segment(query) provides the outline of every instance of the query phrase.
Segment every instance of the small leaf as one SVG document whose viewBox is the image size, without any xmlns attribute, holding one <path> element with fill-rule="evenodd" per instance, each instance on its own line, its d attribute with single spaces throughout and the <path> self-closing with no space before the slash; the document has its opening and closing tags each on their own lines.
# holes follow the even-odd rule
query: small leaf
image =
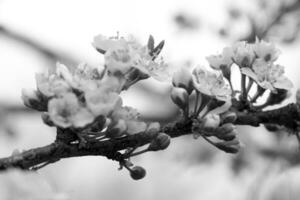
<svg viewBox="0 0 300 200">
<path fill-rule="evenodd" d="M 159 55 L 161 51 L 164 46 L 165 41 L 163 40 L 153 49 L 154 50 L 150 52 L 150 55 L 153 56 L 153 60 L 154 59 Z"/>
<path fill-rule="evenodd" d="M 147 43 L 148 48 L 150 51 L 151 53 L 154 49 L 154 39 L 152 35 L 150 35 L 148 41 L 148 45 Z"/>
</svg>

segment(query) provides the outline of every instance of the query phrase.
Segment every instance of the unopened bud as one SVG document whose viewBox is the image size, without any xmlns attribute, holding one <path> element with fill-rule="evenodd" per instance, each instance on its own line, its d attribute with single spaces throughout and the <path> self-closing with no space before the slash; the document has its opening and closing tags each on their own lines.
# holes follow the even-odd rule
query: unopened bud
<svg viewBox="0 0 300 200">
<path fill-rule="evenodd" d="M 236 113 L 232 112 L 228 111 L 230 112 L 227 112 L 221 115 L 222 122 L 223 124 L 227 123 L 231 123 L 236 122 L 234 121 L 238 118 L 237 117 Z"/>
<path fill-rule="evenodd" d="M 228 132 L 224 134 L 216 134 L 216 137 L 222 140 L 229 141 L 234 140 L 236 138 L 237 134 L 237 130 L 235 129 L 230 132 Z"/>
<path fill-rule="evenodd" d="M 44 123 L 49 126 L 54 126 L 54 124 L 50 118 L 49 114 L 47 112 L 43 112 L 45 113 L 42 113 L 41 117 Z"/>
<path fill-rule="evenodd" d="M 171 139 L 172 138 L 168 135 L 164 133 L 159 133 L 157 137 L 153 139 L 148 148 L 149 151 L 154 151 L 163 150 L 165 149 L 169 146 Z"/>
<path fill-rule="evenodd" d="M 149 124 L 146 131 L 146 134 L 150 136 L 149 137 L 153 138 L 157 136 L 159 131 L 160 131 L 160 123 L 156 122 L 153 122 Z"/>
<path fill-rule="evenodd" d="M 22 98 L 24 105 L 30 108 L 40 111 L 45 111 L 45 109 L 37 93 L 37 91 L 30 89 L 22 89 Z"/>
<path fill-rule="evenodd" d="M 173 87 L 171 91 L 171 98 L 174 103 L 179 107 L 183 109 L 187 106 L 188 102 L 188 94 L 186 90 L 182 88 L 174 87 Z"/>
<path fill-rule="evenodd" d="M 138 166 L 133 167 L 130 171 L 130 175 L 132 179 L 137 180 L 144 178 L 146 174 L 146 170 L 142 167 Z"/>
<path fill-rule="evenodd" d="M 193 90 L 193 85 L 192 76 L 191 72 L 187 69 L 183 67 L 177 71 L 173 74 L 173 76 L 172 80 L 173 86 L 183 88 L 184 88 L 190 95 Z"/>
<path fill-rule="evenodd" d="M 280 125 L 272 124 L 264 124 L 265 127 L 268 131 L 275 132 L 279 130 L 280 130 L 281 126 L 280 128 Z"/>
<path fill-rule="evenodd" d="M 216 114 L 207 114 L 203 120 L 203 126 L 206 128 L 215 128 L 219 127 L 220 123 L 220 116 Z"/>
<path fill-rule="evenodd" d="M 229 81 L 231 81 L 231 69 L 230 65 L 220 65 L 220 68 L 224 77 Z"/>
<path fill-rule="evenodd" d="M 227 141 L 215 143 L 215 146 L 221 150 L 222 150 L 227 153 L 237 153 L 239 150 L 241 146 L 239 141 L 236 137 L 236 139 L 229 141 Z"/>
<path fill-rule="evenodd" d="M 231 123 L 225 123 L 227 124 L 223 124 L 220 128 L 219 127 L 217 131 L 218 133 L 219 134 L 227 134 L 231 132 L 236 128 L 235 125 L 234 125 Z"/>
<path fill-rule="evenodd" d="M 117 121 L 117 123 L 112 124 L 109 126 L 107 131 L 106 132 L 106 136 L 110 138 L 115 138 L 123 135 L 123 133 L 127 130 L 127 126 L 125 121 L 121 119 Z"/>
</svg>

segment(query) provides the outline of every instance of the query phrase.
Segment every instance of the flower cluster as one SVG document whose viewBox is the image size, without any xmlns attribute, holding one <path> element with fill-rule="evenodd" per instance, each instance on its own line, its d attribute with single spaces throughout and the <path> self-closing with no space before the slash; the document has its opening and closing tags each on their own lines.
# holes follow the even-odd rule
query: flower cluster
<svg viewBox="0 0 300 200">
<path fill-rule="evenodd" d="M 58 63 L 55 69 L 46 73 L 36 75 L 37 90 L 22 90 L 22 98 L 26 106 L 42 112 L 42 119 L 48 125 L 57 127 L 57 136 L 68 133 L 75 134 L 75 138 L 67 143 L 79 143 L 79 147 L 91 140 L 97 142 L 104 140 L 114 141 L 132 134 L 140 134 L 149 144 L 144 150 L 136 150 L 140 146 L 127 148 L 124 152 L 113 152 L 121 155 L 117 160 L 120 164 L 120 168 L 125 167 L 130 172 L 130 176 L 136 180 L 143 178 L 146 174 L 144 168 L 132 164 L 128 158 L 150 151 L 162 150 L 168 147 L 170 143 L 169 127 L 163 127 L 157 122 L 145 122 L 141 120 L 138 111 L 134 108 L 123 105 L 120 94 L 139 81 L 151 77 L 160 80 L 169 80 L 168 66 L 159 55 L 164 45 L 164 40 L 155 46 L 154 38 L 150 35 L 147 45 L 142 45 L 134 37 L 107 37 L 99 35 L 94 38 L 93 45 L 98 52 L 104 55 L 104 66 L 92 67 L 85 64 L 81 64 L 71 69 L 62 64 Z M 279 52 L 273 44 L 257 40 L 253 45 L 246 42 L 239 42 L 230 47 L 223 48 L 222 54 L 209 56 L 207 59 L 212 69 L 208 69 L 203 66 L 197 66 L 191 71 L 183 67 L 173 74 L 170 95 L 171 99 L 181 110 L 182 115 L 175 127 L 182 125 L 189 125 L 189 130 L 195 138 L 201 137 L 220 150 L 230 153 L 236 153 L 242 145 L 238 139 L 236 128 L 234 124 L 237 118 L 236 112 L 254 112 L 267 106 L 279 104 L 288 97 L 292 84 L 284 75 L 284 70 L 282 66 L 274 63 L 279 56 Z M 231 82 L 232 65 L 238 65 L 241 75 L 241 87 L 235 91 Z M 255 106 L 256 99 L 263 95 L 266 90 L 271 91 L 264 104 Z M 249 92 L 254 83 L 258 87 L 254 96 L 250 96 Z"/>
<path fill-rule="evenodd" d="M 233 100 L 238 110 L 242 110 L 253 109 L 253 111 L 265 108 L 267 106 L 278 104 L 288 97 L 288 91 L 292 86 L 291 81 L 284 76 L 284 70 L 283 66 L 273 63 L 278 59 L 279 51 L 272 43 L 257 40 L 253 45 L 243 41 L 236 43 L 230 47 L 225 47 L 220 55 L 207 56 L 207 60 L 213 70 L 209 70 L 202 66 L 198 66 L 191 72 L 186 69 L 181 69 L 174 73 L 173 78 L 173 87 L 171 91 L 171 98 L 176 105 L 181 109 L 185 119 L 193 119 L 194 136 L 198 137 L 201 136 L 215 146 L 227 152 L 236 152 L 238 144 L 236 137 L 233 137 L 236 131 L 232 121 L 228 125 L 221 120 L 221 116 L 230 111 Z M 236 77 L 231 77 L 232 65 L 237 65 L 241 74 L 241 87 L 236 90 L 232 87 L 231 79 Z M 266 90 L 270 90 L 271 92 L 263 105 L 253 105 L 259 97 L 263 95 Z M 217 144 L 208 138 L 212 136 L 225 141 Z M 257 87 L 256 92 L 252 97 L 249 93 L 254 83 Z M 236 93 L 240 93 L 239 99 L 236 99 Z M 234 149 L 228 147 L 234 144 Z"/>
<path fill-rule="evenodd" d="M 112 76 L 110 81 L 110 77 L 104 77 L 104 69 L 93 68 L 89 66 L 82 64 L 75 69 L 73 73 L 64 65 L 58 63 L 54 72 L 49 72 L 46 74 L 36 74 L 37 90 L 32 92 L 36 96 L 28 96 L 28 92 L 23 92 L 23 98 L 26 105 L 35 109 L 47 112 L 51 121 L 52 121 L 55 126 L 62 128 L 83 128 L 88 125 L 93 123 L 99 116 L 108 116 L 115 108 L 121 100 L 118 93 L 120 91 L 118 83 L 116 85 Z M 29 102 L 35 100 L 35 105 Z"/>
<path fill-rule="evenodd" d="M 94 38 L 93 44 L 97 51 L 104 55 L 106 65 L 98 67 L 92 67 L 86 64 L 81 64 L 71 69 L 60 63 L 57 64 L 55 70 L 50 70 L 46 73 L 41 73 L 36 75 L 37 90 L 22 90 L 22 97 L 25 105 L 30 108 L 43 112 L 42 117 L 43 121 L 48 125 L 57 127 L 57 137 L 60 139 L 69 133 L 74 134 L 74 139 L 63 141 L 68 143 L 79 142 L 79 148 L 85 147 L 89 141 L 97 141 L 113 139 L 123 137 L 127 135 L 141 133 L 146 134 L 145 137 L 151 140 L 149 147 L 140 152 L 135 152 L 135 149 L 128 149 L 126 154 L 122 160 L 119 160 L 120 164 L 129 170 L 132 178 L 136 180 L 144 177 L 146 173 L 142 167 L 136 166 L 131 168 L 132 165 L 128 159 L 133 156 L 149 151 L 156 151 L 166 149 L 170 143 L 170 136 L 160 132 L 160 124 L 156 122 L 147 123 L 142 121 L 137 110 L 131 107 L 123 105 L 122 99 L 120 93 L 139 81 L 151 77 L 161 80 L 168 80 L 167 65 L 162 58 L 157 58 L 164 45 L 164 41 L 160 42 L 157 46 L 154 46 L 154 38 L 150 36 L 147 45 L 141 45 L 132 36 L 126 39 L 118 36 L 109 38 L 99 35 Z"/>
<path fill-rule="evenodd" d="M 191 72 L 184 68 L 182 68 L 175 72 L 173 76 L 173 87 L 171 91 L 171 98 L 176 105 L 182 110 L 186 120 L 193 120 L 193 133 L 195 138 L 201 136 L 206 140 L 221 150 L 231 153 L 236 153 L 239 148 L 239 142 L 236 137 L 236 132 L 235 127 L 232 123 L 236 120 L 236 116 L 229 115 L 225 117 L 225 113 L 227 113 L 231 105 L 232 91 L 221 73 L 217 71 L 211 71 L 202 66 L 198 66 Z M 221 61 L 222 58 L 218 57 L 218 63 L 215 64 L 225 66 L 225 64 L 229 66 L 231 63 L 226 61 L 227 63 Z M 216 137 L 224 141 L 218 142 L 214 142 L 208 138 L 213 136 Z"/>
<path fill-rule="evenodd" d="M 267 89 L 275 93 L 276 93 L 277 89 L 283 89 L 287 90 L 291 89 L 293 85 L 289 79 L 284 76 L 284 67 L 280 65 L 273 63 L 278 59 L 280 52 L 274 45 L 274 44 L 266 42 L 262 40 L 261 41 L 257 39 L 255 43 L 251 44 L 244 42 L 238 42 L 231 47 L 224 48 L 222 54 L 218 55 L 209 56 L 207 59 L 211 67 L 218 70 L 222 70 L 225 77 L 230 79 L 230 69 L 233 63 L 239 66 L 242 74 L 246 75 L 250 79 L 255 82 L 264 89 Z"/>
<path fill-rule="evenodd" d="M 104 54 L 105 62 L 105 66 L 93 67 L 83 64 L 71 69 L 62 64 L 58 63 L 55 70 L 36 75 L 37 90 L 23 90 L 22 97 L 25 105 L 36 110 L 45 112 L 43 116 L 44 121 L 57 127 L 63 129 L 76 129 L 82 132 L 95 134 L 95 136 L 103 135 L 102 130 L 106 129 L 106 137 L 119 137 L 125 134 L 133 134 L 145 131 L 148 125 L 144 122 L 140 121 L 138 112 L 134 109 L 130 107 L 123 106 L 120 95 L 121 91 L 127 89 L 133 84 L 140 80 L 147 78 L 151 76 L 161 80 L 168 73 L 164 73 L 168 67 L 161 58 L 157 61 L 155 61 L 164 44 L 163 40 L 154 48 L 154 40 L 151 35 L 148 41 L 148 44 L 143 46 L 132 37 L 126 39 L 118 36 L 109 38 L 99 35 L 94 38 L 93 46 L 101 53 Z M 96 131 L 94 127 L 99 127 Z"/>
<path fill-rule="evenodd" d="M 154 40 L 152 36 L 149 37 L 148 45 L 142 45 L 137 42 L 135 38 L 131 37 L 126 38 L 117 36 L 108 38 L 102 35 L 99 35 L 94 38 L 93 46 L 100 52 L 105 55 L 105 64 L 109 72 L 113 74 L 121 74 L 127 76 L 135 76 L 136 81 L 147 78 L 150 76 L 156 79 L 161 81 L 166 79 L 167 75 L 167 69 L 168 65 L 160 57 L 159 61 L 154 61 L 160 52 L 164 44 L 164 40 L 155 47 L 154 46 Z"/>
<path fill-rule="evenodd" d="M 210 71 L 202 66 L 197 66 L 192 73 L 188 70 L 184 68 L 180 69 L 173 74 L 173 87 L 171 91 L 171 98 L 175 104 L 182 109 L 187 117 L 198 117 L 201 113 L 203 114 L 213 110 L 213 109 L 220 108 L 222 104 L 227 105 L 227 110 L 230 106 L 231 102 L 231 96 L 232 92 L 225 80 L 222 74 L 217 71 Z M 192 108 L 190 105 L 196 95 L 196 99 Z"/>
</svg>

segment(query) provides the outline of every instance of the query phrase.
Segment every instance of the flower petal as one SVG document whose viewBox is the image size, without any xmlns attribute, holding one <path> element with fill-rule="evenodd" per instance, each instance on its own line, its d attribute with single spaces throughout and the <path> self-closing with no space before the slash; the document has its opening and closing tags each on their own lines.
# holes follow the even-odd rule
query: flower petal
<svg viewBox="0 0 300 200">
<path fill-rule="evenodd" d="M 278 78 L 274 84 L 274 87 L 281 89 L 284 89 L 289 90 L 293 87 L 293 83 L 286 77 L 282 76 L 284 77 L 281 77 L 279 80 Z"/>
</svg>

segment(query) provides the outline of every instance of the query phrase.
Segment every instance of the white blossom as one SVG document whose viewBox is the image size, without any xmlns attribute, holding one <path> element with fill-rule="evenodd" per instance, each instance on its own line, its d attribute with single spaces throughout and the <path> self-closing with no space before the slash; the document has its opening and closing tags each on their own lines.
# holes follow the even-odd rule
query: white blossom
<svg viewBox="0 0 300 200">
<path fill-rule="evenodd" d="M 225 82 L 225 81 L 221 73 L 217 72 L 212 72 L 205 69 L 201 66 L 198 66 L 198 67 L 194 69 L 192 79 L 193 77 L 193 82 L 195 89 L 199 91 L 201 93 L 212 97 L 222 101 L 226 101 L 230 99 L 231 97 L 231 90 Z"/>
<path fill-rule="evenodd" d="M 55 75 L 63 79 L 68 82 L 71 82 L 72 81 L 73 77 L 70 71 L 65 65 L 58 62 L 56 64 L 56 68 Z"/>
<path fill-rule="evenodd" d="M 99 87 L 101 79 L 103 78 L 105 71 L 104 67 L 98 66 L 100 67 L 92 67 L 84 63 L 82 63 L 75 67 L 72 73 L 70 71 L 65 65 L 58 63 L 57 62 L 56 73 L 53 75 L 60 78 L 67 82 L 72 88 L 77 89 L 82 91 L 96 89 Z"/>
<path fill-rule="evenodd" d="M 117 121 L 117 120 L 121 119 L 125 120 L 127 127 L 127 133 L 130 134 L 135 134 L 137 133 L 146 131 L 147 127 L 147 125 L 145 122 L 139 121 L 139 114 L 136 109 L 130 107 L 124 106 L 126 107 L 120 107 L 114 110 L 111 117 L 113 121 Z"/>
<path fill-rule="evenodd" d="M 95 48 L 101 51 L 104 53 L 110 49 L 117 49 L 121 47 L 126 45 L 127 41 L 123 38 L 118 37 L 120 36 L 110 37 L 109 38 L 103 35 L 99 34 L 100 35 L 95 36 L 92 44 Z"/>
<path fill-rule="evenodd" d="M 22 99 L 24 103 L 24 105 L 26 105 L 28 107 L 32 107 L 32 103 L 35 102 L 39 102 L 40 100 L 38 96 L 36 91 L 32 89 L 22 89 Z"/>
<path fill-rule="evenodd" d="M 93 114 L 86 108 L 81 105 L 77 98 L 75 94 L 71 93 L 67 93 L 65 94 L 59 98 L 55 98 L 51 99 L 48 103 L 48 110 L 51 121 L 56 125 L 63 128 L 74 127 L 83 127 L 92 122 L 93 122 L 94 118 L 95 118 Z"/>
<path fill-rule="evenodd" d="M 241 71 L 244 74 L 250 77 L 256 81 L 262 88 L 272 90 L 270 91 L 276 92 L 276 88 L 280 89 L 284 89 L 288 90 L 292 88 L 293 86 L 292 82 L 285 76 L 284 75 L 284 67 L 280 65 L 266 62 L 262 59 L 256 59 L 253 65 L 252 69 L 248 68 L 242 68 Z"/>
<path fill-rule="evenodd" d="M 278 57 L 280 53 L 281 52 L 277 49 L 276 49 L 274 44 L 273 43 L 269 43 L 262 40 L 260 42 L 257 38 L 256 41 L 254 45 L 253 44 L 253 49 L 257 57 L 264 60 L 266 62 L 274 62 Z"/>
<path fill-rule="evenodd" d="M 245 67 L 250 67 L 253 62 L 255 58 L 255 54 L 253 50 L 253 45 L 249 44 L 244 41 L 240 41 L 242 42 L 237 42 L 237 43 L 233 45 L 232 49 L 233 53 L 233 59 L 236 64 L 240 67 L 242 68 Z"/>
<path fill-rule="evenodd" d="M 47 97 L 58 96 L 59 96 L 71 90 L 71 88 L 69 84 L 64 80 L 62 78 L 58 77 L 53 74 L 50 75 L 46 74 L 36 74 L 36 82 L 38 90 L 42 94 Z"/>
<path fill-rule="evenodd" d="M 94 45 L 96 49 L 100 49 L 104 50 L 105 64 L 109 72 L 113 74 L 120 74 L 124 75 L 129 72 L 131 68 L 135 68 L 139 70 L 142 75 L 143 79 L 150 76 L 160 81 L 165 81 L 168 77 L 168 65 L 161 59 L 158 61 L 154 61 L 152 56 L 150 54 L 148 47 L 137 42 L 135 38 L 133 37 L 126 39 L 122 37 L 112 38 L 106 38 L 102 36 L 98 36 L 94 41 Z"/>
<path fill-rule="evenodd" d="M 85 98 L 87 106 L 95 116 L 97 116 L 101 115 L 106 116 L 112 112 L 115 108 L 119 101 L 121 101 L 121 100 L 118 94 L 114 92 L 109 92 L 99 89 L 97 90 L 91 90 L 86 92 L 85 94 Z"/>
<path fill-rule="evenodd" d="M 214 114 L 210 113 L 206 115 L 203 119 L 203 124 L 205 128 L 215 128 L 219 127 L 221 120 L 220 121 L 220 116 L 218 114 Z"/>
<path fill-rule="evenodd" d="M 224 47 L 222 54 L 217 55 L 213 55 L 206 57 L 207 60 L 212 68 L 218 70 L 222 70 L 222 68 L 225 68 L 230 69 L 230 68 L 233 63 L 232 56 L 233 58 L 233 52 L 232 48 L 228 47 L 226 47 L 225 49 Z"/>
</svg>

